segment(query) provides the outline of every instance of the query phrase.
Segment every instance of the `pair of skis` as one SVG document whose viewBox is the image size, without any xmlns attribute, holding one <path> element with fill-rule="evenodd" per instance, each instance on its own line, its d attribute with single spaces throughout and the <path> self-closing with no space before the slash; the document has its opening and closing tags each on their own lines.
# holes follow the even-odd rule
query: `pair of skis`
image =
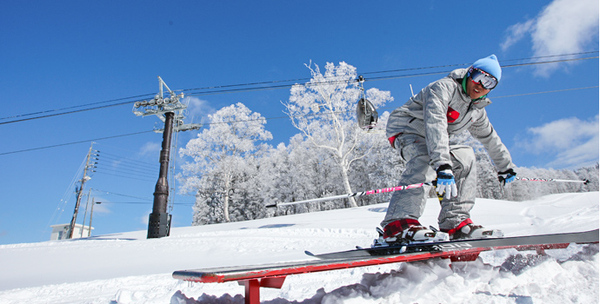
<svg viewBox="0 0 600 304">
<path fill-rule="evenodd" d="M 513 248 L 519 250 L 534 250 L 541 252 L 546 249 L 566 248 L 570 244 L 583 244 L 598 243 L 599 239 L 599 229 L 589 231 L 581 232 L 551 234 L 524 236 L 462 240 L 424 243 L 373 247 L 371 248 L 359 248 L 351 250 L 318 254 L 315 254 L 309 251 L 304 251 L 307 255 L 324 260 L 354 260 L 375 259 L 385 257 L 405 257 L 408 259 L 402 261 L 412 261 L 423 260 L 435 257 L 444 257 L 451 258 L 455 261 L 459 261 L 474 260 L 480 252 L 492 250 L 507 249 Z"/>
<path fill-rule="evenodd" d="M 436 258 L 449 258 L 453 261 L 471 261 L 476 259 L 480 252 L 489 250 L 514 248 L 520 250 L 535 250 L 542 253 L 544 249 L 565 248 L 573 243 L 585 244 L 590 243 L 598 243 L 599 231 L 597 229 L 592 231 L 502 238 L 437 242 L 433 243 L 410 244 L 401 246 L 383 246 L 372 248 L 361 248 L 353 250 L 320 254 L 306 253 L 319 259 L 307 261 L 248 266 L 239 266 L 177 271 L 173 273 L 173 278 L 191 282 L 213 283 L 235 281 L 245 286 L 246 293 L 245 298 L 246 303 L 260 303 L 260 287 L 281 288 L 286 277 L 290 275 L 361 267 L 393 263 L 421 261 Z"/>
</svg>

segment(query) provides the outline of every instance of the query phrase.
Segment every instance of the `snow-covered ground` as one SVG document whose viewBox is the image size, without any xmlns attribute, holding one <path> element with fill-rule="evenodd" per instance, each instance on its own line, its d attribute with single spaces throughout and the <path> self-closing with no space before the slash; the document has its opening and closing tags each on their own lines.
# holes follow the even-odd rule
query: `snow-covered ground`
<svg viewBox="0 0 600 304">
<path fill-rule="evenodd" d="M 244 288 L 236 283 L 193 284 L 172 279 L 172 271 L 179 270 L 309 260 L 304 251 L 322 252 L 351 249 L 356 245 L 369 246 L 375 235 L 375 228 L 383 218 L 386 204 L 356 208 L 206 226 L 173 228 L 170 237 L 146 240 L 146 231 L 97 236 L 86 239 L 7 245 L 0 246 L 0 303 L 243 303 Z M 568 249 L 549 250 L 547 256 L 538 256 L 534 253 L 505 250 L 483 253 L 478 261 L 450 265 L 447 260 L 395 264 L 289 276 L 281 289 L 261 289 L 261 300 L 265 303 L 577 303 L 598 303 L 599 296 L 598 245 L 571 245 Z M 586 193 L 550 195 L 534 201 L 515 202 L 479 199 L 472 214 L 475 223 L 504 230 L 506 236 L 596 230 L 599 225 L 599 193 Z M 433 198 L 428 203 L 422 224 L 436 224 L 439 205 Z"/>
</svg>

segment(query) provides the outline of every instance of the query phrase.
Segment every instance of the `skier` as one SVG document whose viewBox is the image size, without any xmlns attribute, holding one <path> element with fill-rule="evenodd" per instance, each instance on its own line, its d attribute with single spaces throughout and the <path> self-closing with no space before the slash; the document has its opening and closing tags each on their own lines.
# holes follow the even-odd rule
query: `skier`
<svg viewBox="0 0 600 304">
<path fill-rule="evenodd" d="M 484 107 L 492 103 L 486 96 L 500 81 L 502 72 L 496 56 L 491 55 L 476 61 L 468 68 L 456 69 L 447 76 L 428 85 L 406 103 L 391 113 L 386 128 L 386 134 L 392 146 L 406 162 L 406 170 L 401 174 L 400 185 L 408 185 L 436 179 L 436 190 L 439 195 L 443 195 L 438 221 L 439 227 L 446 235 L 421 225 L 418 220 L 422 215 L 426 201 L 426 193 L 423 187 L 403 191 L 395 192 L 390 201 L 387 213 L 381 224 L 383 228 L 383 238 L 387 243 L 402 242 L 418 242 L 438 240 L 442 234 L 444 238 L 457 239 L 491 237 L 502 237 L 502 231 L 489 229 L 474 224 L 469 216 L 475 200 L 477 178 L 475 154 L 471 147 L 462 145 L 450 145 L 449 136 L 467 130 L 485 146 L 497 169 L 500 182 L 505 183 L 513 181 L 516 175 L 510 154 L 489 121 Z"/>
</svg>

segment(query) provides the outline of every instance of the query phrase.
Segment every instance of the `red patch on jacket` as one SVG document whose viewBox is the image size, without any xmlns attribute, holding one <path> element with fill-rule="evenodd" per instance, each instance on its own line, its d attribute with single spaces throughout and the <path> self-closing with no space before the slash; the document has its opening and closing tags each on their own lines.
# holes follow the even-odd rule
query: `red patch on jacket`
<svg viewBox="0 0 600 304">
<path fill-rule="evenodd" d="M 459 118 L 460 115 L 461 114 L 450 107 L 448 107 L 447 115 L 447 119 L 449 123 L 453 123 L 454 122 Z"/>
</svg>

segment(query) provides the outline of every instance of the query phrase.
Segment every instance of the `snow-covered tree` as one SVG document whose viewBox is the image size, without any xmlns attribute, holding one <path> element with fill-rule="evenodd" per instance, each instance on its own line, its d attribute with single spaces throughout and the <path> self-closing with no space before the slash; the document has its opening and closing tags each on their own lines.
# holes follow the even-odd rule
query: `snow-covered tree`
<svg viewBox="0 0 600 304">
<path fill-rule="evenodd" d="M 180 155 L 191 157 L 192 161 L 186 162 L 182 167 L 182 173 L 177 177 L 183 183 L 182 192 L 195 192 L 197 198 L 195 208 L 196 213 L 202 211 L 203 215 L 199 215 L 196 220 L 207 219 L 213 222 L 218 219 L 218 214 L 222 214 L 224 221 L 230 221 L 231 203 L 246 204 L 251 203 L 248 192 L 242 191 L 248 188 L 248 182 L 256 173 L 257 162 L 255 156 L 261 149 L 260 142 L 272 139 L 271 133 L 265 130 L 264 125 L 267 121 L 258 113 L 254 113 L 241 103 L 226 107 L 209 116 L 209 127 L 198 134 L 197 138 L 190 140 L 185 147 L 180 150 Z M 238 220 L 253 217 L 239 210 L 234 214 Z M 205 214 L 215 214 L 212 217 Z M 219 207 L 221 211 L 214 210 Z"/>
<path fill-rule="evenodd" d="M 514 168 L 517 173 L 517 177 L 537 178 L 542 179 L 589 180 L 589 184 L 585 186 L 581 183 L 555 182 L 515 181 L 503 187 L 498 181 L 497 172 L 487 152 L 481 143 L 472 137 L 467 131 L 456 135 L 451 138 L 453 144 L 462 144 L 471 146 L 475 152 L 478 176 L 477 191 L 477 197 L 497 199 L 505 199 L 519 201 L 533 199 L 544 195 L 569 192 L 598 191 L 598 166 L 586 168 L 581 168 L 575 171 L 571 170 L 561 170 L 537 168 L 520 167 Z"/>
<path fill-rule="evenodd" d="M 476 160 L 477 176 L 478 180 L 477 185 L 477 197 L 486 198 L 492 198 L 499 199 L 503 196 L 501 187 L 497 175 L 497 171 L 487 151 L 483 145 L 471 135 L 467 130 L 451 137 L 452 144 L 468 145 L 474 149 Z"/>
<path fill-rule="evenodd" d="M 594 166 L 581 168 L 575 171 L 577 175 L 578 179 L 584 180 L 588 180 L 590 182 L 584 187 L 588 191 L 599 191 L 599 172 L 600 164 L 598 163 Z"/>
<path fill-rule="evenodd" d="M 504 196 L 506 199 L 518 201 L 533 199 L 545 195 L 558 193 L 598 191 L 598 166 L 581 168 L 576 171 L 570 170 L 558 170 L 552 169 L 519 167 L 515 169 L 518 177 L 545 179 L 582 180 L 586 179 L 591 182 L 586 185 L 581 183 L 563 182 L 549 182 L 527 181 L 516 181 L 509 184 L 504 188 Z"/>
<path fill-rule="evenodd" d="M 259 176 L 256 181 L 259 185 L 261 198 L 266 204 L 291 202 L 338 194 L 339 189 L 338 185 L 339 169 L 335 164 L 330 156 L 318 149 L 314 149 L 314 146 L 299 134 L 290 139 L 289 145 L 279 144 L 277 148 L 271 149 L 268 155 L 260 159 Z M 308 203 L 276 208 L 275 215 L 293 214 L 332 209 L 343 207 L 342 201 Z"/>
<path fill-rule="evenodd" d="M 350 175 L 351 185 L 358 191 L 362 191 L 396 186 L 405 167 L 404 161 L 400 157 L 398 153 L 394 150 L 382 132 L 369 134 L 363 139 L 363 143 L 358 148 L 359 152 L 364 149 L 364 157 L 355 161 L 352 165 L 352 169 Z M 389 202 L 392 193 L 364 196 L 357 198 L 359 205 L 366 205 Z M 380 114 L 378 126 L 385 126 L 390 112 L 385 112 Z"/>
<path fill-rule="evenodd" d="M 307 65 L 311 73 L 312 79 L 304 85 L 294 85 L 291 90 L 291 95 L 288 101 L 284 104 L 294 126 L 301 131 L 303 136 L 317 148 L 326 151 L 333 159 L 340 172 L 341 182 L 346 193 L 352 193 L 349 174 L 352 163 L 368 154 L 368 150 L 358 149 L 366 135 L 357 127 L 355 115 L 355 108 L 361 93 L 357 80 L 356 68 L 342 61 L 337 67 L 332 63 L 326 63 L 324 74 L 320 72 L 319 66 L 311 64 Z M 371 88 L 367 92 L 367 98 L 376 108 L 392 100 L 390 93 Z M 349 201 L 351 206 L 357 206 L 356 202 L 352 197 Z"/>
</svg>

